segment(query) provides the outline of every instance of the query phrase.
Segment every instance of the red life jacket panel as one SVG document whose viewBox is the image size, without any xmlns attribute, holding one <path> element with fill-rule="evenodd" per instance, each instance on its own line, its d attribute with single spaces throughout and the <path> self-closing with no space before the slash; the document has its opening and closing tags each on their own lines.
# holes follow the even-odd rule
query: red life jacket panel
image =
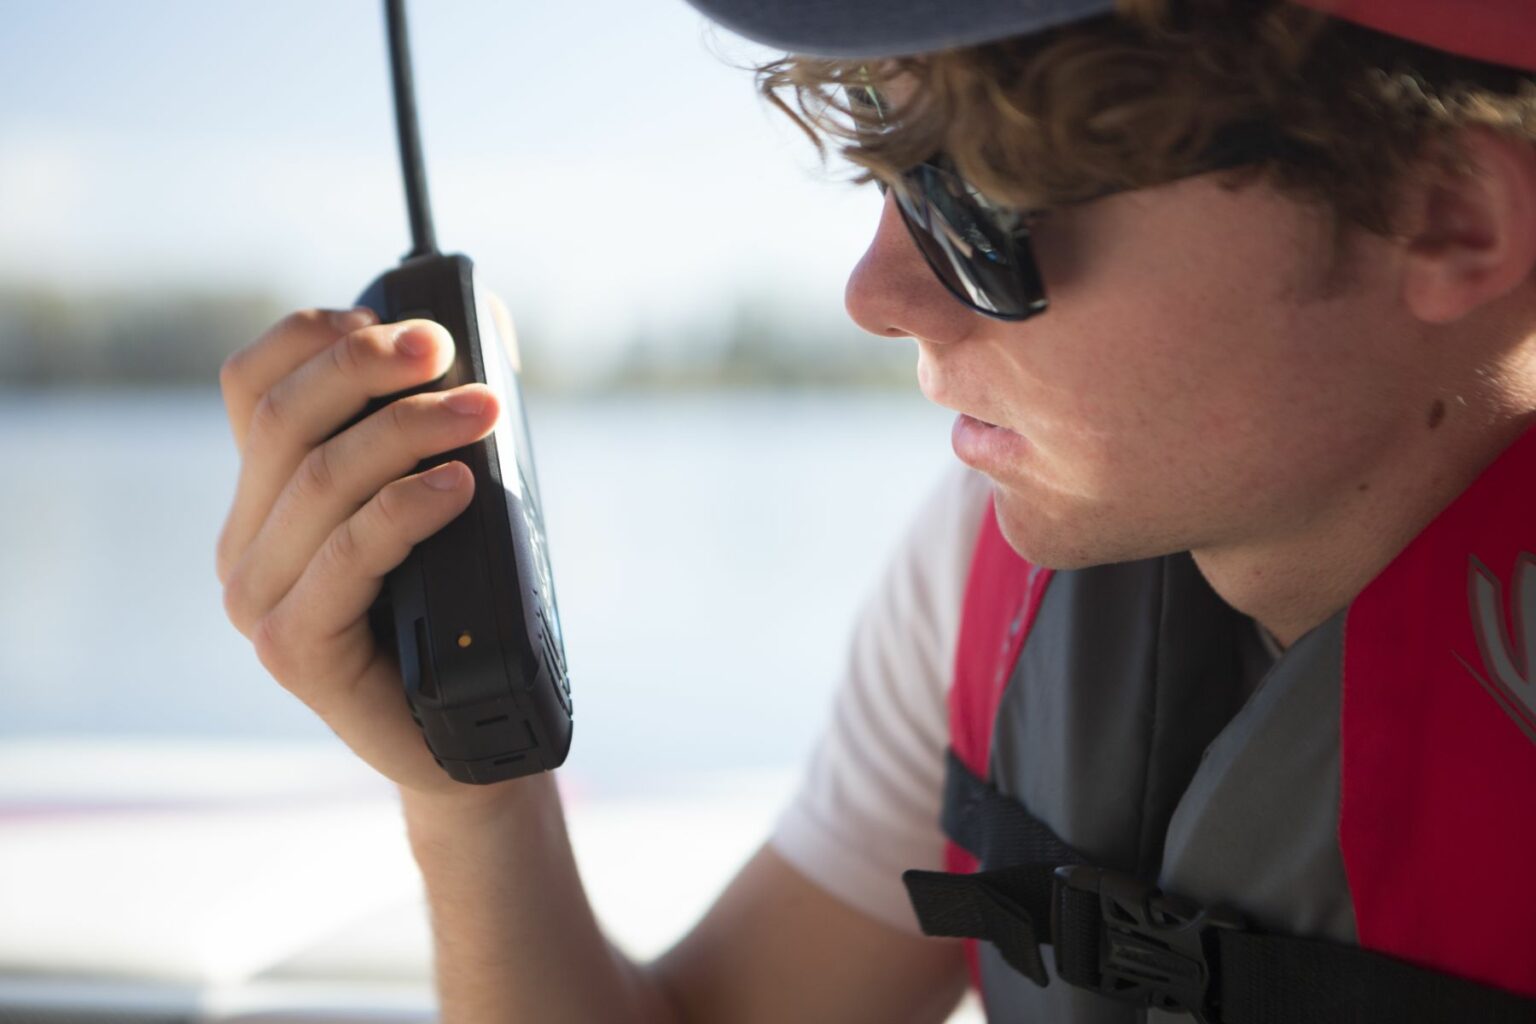
<svg viewBox="0 0 1536 1024">
<path fill-rule="evenodd" d="M 1345 642 L 1343 713 L 1343 785 L 1339 835 L 1363 947 L 1536 997 L 1536 554 L 1536 430 L 1531 430 L 1498 459 L 1364 590 L 1349 609 Z M 1473 884 L 1487 895 L 1473 898 Z"/>
</svg>

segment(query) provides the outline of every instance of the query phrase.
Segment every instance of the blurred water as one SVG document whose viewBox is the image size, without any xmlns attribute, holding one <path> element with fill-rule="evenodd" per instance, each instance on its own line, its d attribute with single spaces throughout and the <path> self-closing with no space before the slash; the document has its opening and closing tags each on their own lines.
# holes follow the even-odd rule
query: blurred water
<svg viewBox="0 0 1536 1024">
<path fill-rule="evenodd" d="M 949 463 L 948 415 L 914 394 L 747 394 L 529 401 L 576 704 L 576 734 L 566 779 L 599 792 L 684 789 L 718 771 L 789 768 L 801 760 L 821 723 L 855 610 L 919 498 Z M 223 613 L 212 553 L 234 486 L 238 463 L 218 395 L 212 393 L 0 394 L 0 736 L 281 738 L 337 743 L 328 730 L 270 679 Z"/>
</svg>

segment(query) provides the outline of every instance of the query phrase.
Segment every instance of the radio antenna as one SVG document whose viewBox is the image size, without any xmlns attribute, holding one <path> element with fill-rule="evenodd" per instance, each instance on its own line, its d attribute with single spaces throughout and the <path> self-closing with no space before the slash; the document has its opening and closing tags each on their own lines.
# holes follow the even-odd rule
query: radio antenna
<svg viewBox="0 0 1536 1024">
<path fill-rule="evenodd" d="M 431 213 L 417 116 L 403 0 L 385 0 L 385 11 L 390 52 L 396 119 L 403 178 L 411 229 L 413 248 L 405 259 L 438 254 Z"/>
</svg>

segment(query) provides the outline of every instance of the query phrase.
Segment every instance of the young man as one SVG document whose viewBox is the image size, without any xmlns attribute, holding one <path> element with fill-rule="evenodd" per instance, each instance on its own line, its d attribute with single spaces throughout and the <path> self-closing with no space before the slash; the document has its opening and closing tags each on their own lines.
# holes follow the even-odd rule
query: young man
<svg viewBox="0 0 1536 1024">
<path fill-rule="evenodd" d="M 602 938 L 576 878 L 552 781 L 540 776 L 479 789 L 455 785 L 434 766 L 399 699 L 399 672 L 369 634 L 365 615 L 385 573 L 468 504 L 469 480 L 453 467 L 406 477 L 420 458 L 486 435 L 495 417 L 484 389 L 409 398 L 320 444 L 368 400 L 435 377 L 452 343 L 436 324 L 377 325 L 366 313 L 298 313 L 228 361 L 221 379 L 244 471 L 217 553 L 228 613 L 272 672 L 399 788 L 431 903 L 445 1019 L 461 1021 L 941 1021 L 971 976 L 995 1021 L 1126 1022 L 1192 1011 L 1211 1021 L 1531 1020 L 1536 1009 L 1536 426 L 1536 13 L 1518 0 L 1341 0 L 1333 17 L 1285 0 L 990 2 L 692 0 L 724 24 L 798 55 L 763 69 L 765 85 L 888 187 L 881 224 L 848 285 L 849 312 L 872 333 L 916 339 L 924 394 L 960 412 L 953 441 L 966 470 L 931 497 L 859 628 L 839 710 L 799 797 L 775 833 L 690 934 L 655 964 L 632 964 Z"/>
</svg>

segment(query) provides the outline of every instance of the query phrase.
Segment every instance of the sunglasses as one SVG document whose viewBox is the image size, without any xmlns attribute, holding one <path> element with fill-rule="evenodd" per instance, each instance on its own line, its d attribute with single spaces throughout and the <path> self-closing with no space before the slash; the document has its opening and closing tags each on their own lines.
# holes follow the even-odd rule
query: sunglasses
<svg viewBox="0 0 1536 1024">
<path fill-rule="evenodd" d="M 944 287 L 969 309 L 1003 321 L 1021 321 L 1044 312 L 1049 303 L 1031 244 L 1031 227 L 1047 214 L 1045 210 L 1018 210 L 992 202 L 958 173 L 943 154 L 905 170 L 894 188 L 898 210 L 919 251 Z M 1185 177 L 1262 161 L 1291 152 L 1267 125 L 1246 124 L 1223 132 Z M 888 107 L 874 88 L 850 85 L 844 88 L 851 106 L 883 125 Z M 1067 206 L 1129 190 L 1111 187 Z M 882 195 L 891 189 L 884 181 L 878 182 Z"/>
</svg>

